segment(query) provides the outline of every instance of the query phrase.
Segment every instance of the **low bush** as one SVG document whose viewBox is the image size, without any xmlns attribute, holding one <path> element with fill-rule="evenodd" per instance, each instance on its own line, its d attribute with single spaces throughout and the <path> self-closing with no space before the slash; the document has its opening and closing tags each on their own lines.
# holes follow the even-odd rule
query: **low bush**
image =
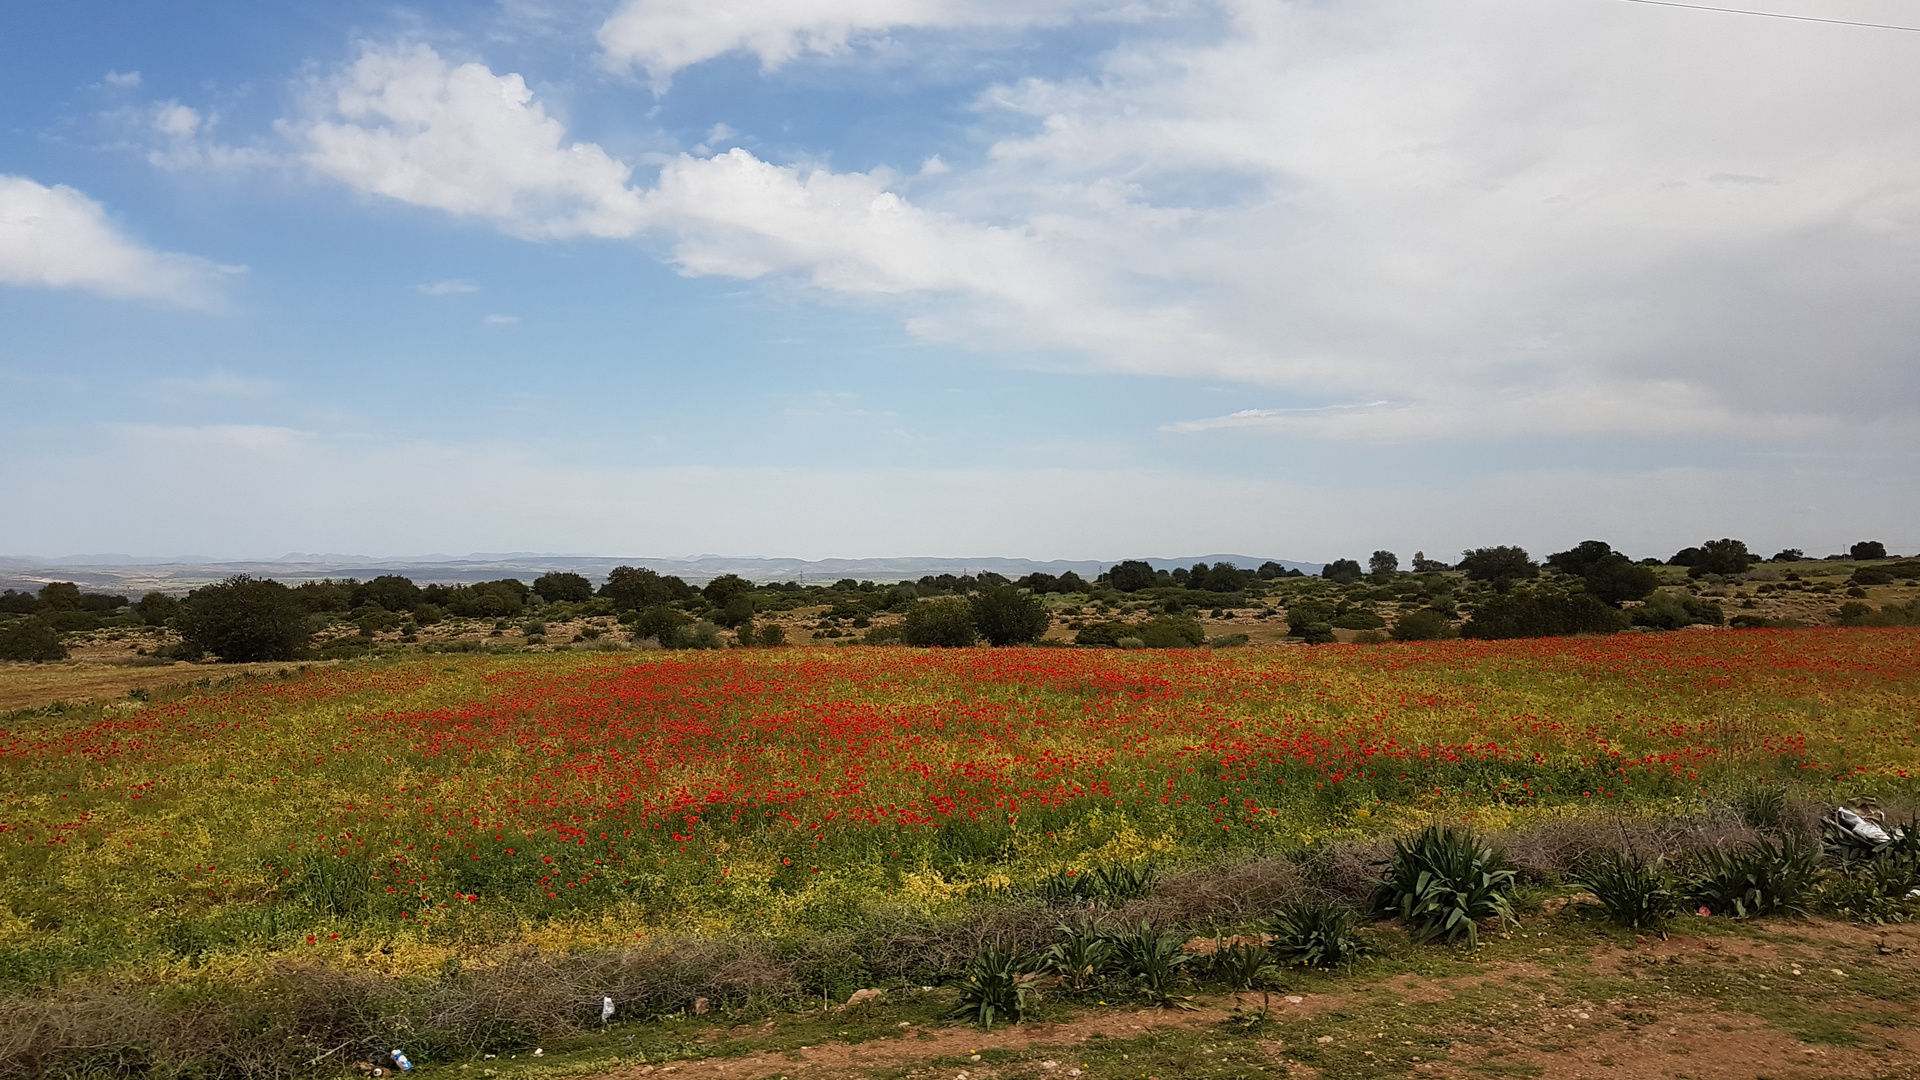
<svg viewBox="0 0 1920 1080">
<path fill-rule="evenodd" d="M 1567 591 L 1546 587 L 1518 589 L 1492 597 L 1479 605 L 1461 631 L 1463 637 L 1477 639 L 1497 639 L 1613 633 L 1625 628 L 1628 617 L 1583 591 Z"/>
<path fill-rule="evenodd" d="M 1620 926 L 1637 930 L 1661 929 L 1678 910 L 1680 898 L 1660 859 L 1647 860 L 1632 854 L 1602 852 L 1591 857 L 1578 878 L 1599 900 L 1611 921 Z"/>
<path fill-rule="evenodd" d="M 1099 976 L 1108 970 L 1114 957 L 1113 944 L 1093 925 L 1071 926 L 1063 924 L 1057 928 L 1063 939 L 1047 949 L 1041 956 L 1041 966 L 1061 978 L 1063 986 L 1071 990 L 1090 989 Z"/>
<path fill-rule="evenodd" d="M 903 639 L 907 645 L 922 647 L 966 647 L 974 644 L 978 636 L 972 608 L 967 599 L 956 597 L 944 597 L 916 601 L 907 611 L 902 628 Z"/>
<path fill-rule="evenodd" d="M 1629 614 L 1632 625 L 1661 630 L 1676 630 L 1689 625 L 1719 626 L 1725 622 L 1724 612 L 1719 603 L 1668 590 L 1662 590 L 1652 594 L 1643 604 L 1632 609 Z"/>
<path fill-rule="evenodd" d="M 1429 606 L 1402 615 L 1396 622 L 1391 631 L 1392 638 L 1397 641 L 1440 640 L 1456 636 L 1457 632 L 1449 618 Z"/>
<path fill-rule="evenodd" d="M 1509 895 L 1516 882 L 1516 872 L 1471 830 L 1431 826 L 1410 840 L 1396 839 L 1386 874 L 1373 893 L 1372 904 L 1375 913 L 1399 918 L 1414 928 L 1416 940 L 1423 943 L 1443 937 L 1450 945 L 1464 938 L 1469 947 L 1477 946 L 1477 922 L 1487 919 L 1513 920 Z"/>
<path fill-rule="evenodd" d="M 1356 912 L 1344 905 L 1326 898 L 1308 897 L 1289 904 L 1273 919 L 1268 929 L 1272 958 L 1280 964 L 1318 969 L 1348 968 L 1368 951 L 1367 942 L 1358 929 Z"/>
<path fill-rule="evenodd" d="M 1134 980 L 1148 999 L 1160 1004 L 1181 1004 L 1172 994 L 1173 983 L 1181 967 L 1194 960 L 1194 954 L 1184 951 L 1185 935 L 1166 932 L 1148 922 L 1142 922 L 1107 937 L 1113 951 L 1114 967 L 1118 972 Z"/>
<path fill-rule="evenodd" d="M 0 660 L 28 662 L 52 662 L 67 659 L 68 651 L 62 642 L 60 632 L 40 618 L 20 618 L 0 625 Z"/>
<path fill-rule="evenodd" d="M 1761 915 L 1803 915 L 1819 874 L 1819 851 L 1791 834 L 1778 839 L 1763 837 L 1732 851 L 1717 847 L 1700 853 L 1699 866 L 1687 885 L 1687 899 L 1714 914 L 1743 919 Z"/>
<path fill-rule="evenodd" d="M 952 1018 L 968 1020 L 990 1030 L 996 1020 L 1005 1019 L 1017 1023 L 1023 1020 L 1037 992 L 1035 985 L 1040 975 L 1037 964 L 1025 961 L 1012 951 L 990 947 L 977 954 L 969 964 L 959 987 L 960 1001 L 949 1014 Z"/>
</svg>

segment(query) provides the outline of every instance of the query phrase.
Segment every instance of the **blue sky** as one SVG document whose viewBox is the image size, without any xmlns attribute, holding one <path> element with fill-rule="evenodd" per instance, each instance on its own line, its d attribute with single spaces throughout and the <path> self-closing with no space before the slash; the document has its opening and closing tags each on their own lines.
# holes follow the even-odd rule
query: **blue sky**
<svg viewBox="0 0 1920 1080">
<path fill-rule="evenodd" d="M 0 10 L 0 434 L 0 553 L 273 556 L 285 551 L 1109 557 L 1232 549 L 1307 560 L 1515 541 L 1546 551 L 1592 536 L 1657 555 L 1712 535 L 1826 552 L 1865 536 L 1920 549 L 1916 353 L 1920 336 L 1920 35 L 1588 0 L 1359 0 L 1343 3 L 1176 0 L 629 0 L 563 5 L 518 0 L 496 5 L 67 3 Z M 1780 11 L 1899 23 L 1900 0 L 1804 0 Z"/>
</svg>

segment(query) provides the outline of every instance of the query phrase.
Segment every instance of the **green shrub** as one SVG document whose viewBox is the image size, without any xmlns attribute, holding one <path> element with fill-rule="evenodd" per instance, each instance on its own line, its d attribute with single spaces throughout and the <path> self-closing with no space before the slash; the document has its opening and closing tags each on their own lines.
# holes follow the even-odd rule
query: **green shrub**
<svg viewBox="0 0 1920 1080">
<path fill-rule="evenodd" d="M 1841 624 L 1851 626 L 1889 627 L 1894 626 L 1920 626 L 1920 599 L 1916 599 L 1905 604 L 1889 603 L 1875 610 L 1864 604 L 1850 603 L 1841 605 Z"/>
<path fill-rule="evenodd" d="M 1380 629 L 1386 625 L 1384 620 L 1374 612 L 1363 609 L 1356 609 L 1345 614 L 1337 616 L 1331 621 L 1331 625 L 1336 628 L 1362 631 Z"/>
<path fill-rule="evenodd" d="M 309 636 L 307 613 L 290 590 L 278 582 L 238 574 L 219 583 L 194 590 L 188 596 L 176 623 L 187 648 L 217 655 L 222 661 L 237 662 L 291 660 L 306 646 Z"/>
<path fill-rule="evenodd" d="M 1106 938 L 1112 947 L 1115 967 L 1126 975 L 1136 980 L 1149 999 L 1162 1004 L 1177 1004 L 1171 995 L 1172 985 L 1181 967 L 1194 959 L 1193 954 L 1184 951 L 1184 936 L 1164 932 L 1150 923 L 1144 921 Z"/>
<path fill-rule="evenodd" d="M 1463 637 L 1479 639 L 1499 639 L 1613 633 L 1625 628 L 1628 617 L 1584 592 L 1573 592 L 1546 587 L 1515 590 L 1492 597 L 1479 605 L 1461 631 Z"/>
<path fill-rule="evenodd" d="M 966 647 L 974 644 L 977 638 L 972 608 L 967 600 L 957 597 L 943 597 L 917 601 L 907 611 L 902 630 L 906 644 L 919 647 Z"/>
<path fill-rule="evenodd" d="M 664 646 L 683 627 L 692 621 L 686 614 L 665 605 L 654 605 L 639 611 L 630 621 L 632 636 L 636 639 L 655 638 Z"/>
<path fill-rule="evenodd" d="M 1671 880 L 1658 858 L 1650 862 L 1635 855 L 1604 852 L 1590 858 L 1578 878 L 1599 900 L 1611 921 L 1621 926 L 1637 930 L 1658 929 L 1666 924 L 1677 911 L 1680 900 Z"/>
<path fill-rule="evenodd" d="M 1449 618 L 1429 606 L 1405 614 L 1399 617 L 1391 631 L 1392 638 L 1397 641 L 1430 640 L 1439 640 L 1456 636 L 1457 632 Z"/>
<path fill-rule="evenodd" d="M 1701 854 L 1699 869 L 1688 882 L 1688 900 L 1706 908 L 1711 913 L 1742 919 L 1762 915 L 1805 915 L 1805 906 L 1819 874 L 1819 852 L 1790 834 L 1779 839 L 1764 837 L 1731 852 L 1717 847 Z"/>
<path fill-rule="evenodd" d="M 975 955 L 969 964 L 960 986 L 960 1001 L 949 1013 L 952 1018 L 968 1020 L 990 1030 L 996 1020 L 1008 1019 L 1017 1024 L 1023 1019 L 1037 993 L 1035 986 L 1041 972 L 1022 968 L 1038 968 L 1038 964 L 1024 963 L 1018 954 L 1010 950 L 988 948 Z"/>
<path fill-rule="evenodd" d="M 1276 915 L 1269 926 L 1270 950 L 1274 959 L 1285 965 L 1321 969 L 1349 967 L 1368 952 L 1367 942 L 1359 932 L 1357 915 L 1349 907 L 1334 901 L 1318 897 L 1291 902 Z"/>
<path fill-rule="evenodd" d="M 1754 829 L 1766 831 L 1778 831 L 1782 826 L 1786 811 L 1786 792 L 1780 785 L 1748 784 L 1740 789 L 1733 797 L 1734 807 L 1742 822 Z"/>
<path fill-rule="evenodd" d="M 1508 896 L 1516 881 L 1516 872 L 1471 830 L 1431 826 L 1410 841 L 1398 838 L 1386 874 L 1373 893 L 1374 912 L 1399 918 L 1413 926 L 1417 941 L 1424 943 L 1443 937 L 1451 944 L 1464 937 L 1470 947 L 1477 946 L 1477 921 L 1490 918 L 1512 921 L 1513 916 Z"/>
<path fill-rule="evenodd" d="M 1830 914 L 1876 925 L 1907 922 L 1920 915 L 1920 898 L 1914 895 L 1920 888 L 1920 871 L 1914 864 L 1886 856 L 1851 861 L 1821 884 L 1818 901 L 1820 909 Z"/>
<path fill-rule="evenodd" d="M 1113 944 L 1092 925 L 1072 926 L 1062 924 L 1056 928 L 1063 936 L 1062 940 L 1049 948 L 1041 957 L 1041 966 L 1060 977 L 1069 990 L 1084 990 L 1090 988 L 1098 977 L 1107 970 L 1114 956 Z"/>
<path fill-rule="evenodd" d="M 971 599 L 970 604 L 973 626 L 991 646 L 1004 646 L 1035 641 L 1044 635 L 1051 622 L 1044 603 L 1038 596 L 1008 586 L 999 586 L 983 590 Z"/>
<path fill-rule="evenodd" d="M 1615 553 L 1603 556 L 1586 569 L 1582 576 L 1587 592 L 1606 603 L 1617 607 L 1625 602 L 1641 600 L 1652 594 L 1657 587 L 1659 579 L 1654 569 L 1636 563 L 1624 555 Z"/>
<path fill-rule="evenodd" d="M 1236 942 L 1224 945 L 1217 937 L 1214 950 L 1206 959 L 1207 976 L 1237 989 L 1249 989 L 1274 970 L 1273 953 L 1267 945 L 1254 942 Z"/>
<path fill-rule="evenodd" d="M 1660 630 L 1675 630 L 1695 624 L 1718 626 L 1724 622 L 1724 612 L 1719 603 L 1668 590 L 1654 592 L 1642 605 L 1631 610 L 1629 614 L 1632 624 Z"/>
<path fill-rule="evenodd" d="M 1196 646 L 1205 642 L 1205 634 L 1197 620 L 1170 615 L 1157 617 L 1135 627 L 1135 634 L 1147 648 L 1179 648 Z"/>
<path fill-rule="evenodd" d="M 1081 646 L 1099 646 L 1114 647 L 1123 638 L 1136 636 L 1135 624 L 1114 620 L 1087 623 L 1076 632 L 1074 643 Z"/>
<path fill-rule="evenodd" d="M 57 630 L 40 618 L 22 618 L 0 625 L 0 660 L 31 662 L 51 662 L 67 659 L 68 652 Z"/>
</svg>

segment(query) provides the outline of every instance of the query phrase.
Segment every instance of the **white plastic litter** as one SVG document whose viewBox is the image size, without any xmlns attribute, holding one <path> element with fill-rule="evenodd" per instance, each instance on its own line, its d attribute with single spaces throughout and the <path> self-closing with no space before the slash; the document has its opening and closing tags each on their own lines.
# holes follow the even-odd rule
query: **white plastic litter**
<svg viewBox="0 0 1920 1080">
<path fill-rule="evenodd" d="M 603 999 L 601 1013 L 601 1019 L 603 1024 L 609 1023 L 615 1012 L 615 1004 L 613 999 L 609 996 L 604 996 Z"/>
<path fill-rule="evenodd" d="M 400 1049 L 391 1050 L 391 1058 L 399 1072 L 407 1072 L 411 1071 L 413 1067 L 407 1056 Z"/>
<path fill-rule="evenodd" d="M 1835 816 L 1842 825 L 1860 839 L 1873 843 L 1888 843 L 1894 838 L 1880 824 L 1866 819 L 1846 808 L 1841 807 L 1835 809 Z"/>
</svg>

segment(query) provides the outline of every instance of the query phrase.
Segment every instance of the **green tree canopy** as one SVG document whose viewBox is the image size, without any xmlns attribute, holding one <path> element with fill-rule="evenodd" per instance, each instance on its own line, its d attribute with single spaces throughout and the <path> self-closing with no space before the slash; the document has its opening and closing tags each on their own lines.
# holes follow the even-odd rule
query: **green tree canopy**
<svg viewBox="0 0 1920 1080">
<path fill-rule="evenodd" d="M 1585 570 L 1583 580 L 1588 592 L 1605 603 L 1618 607 L 1628 601 L 1641 600 L 1652 594 L 1658 585 L 1658 577 L 1653 569 L 1636 563 L 1623 554 L 1611 553 L 1594 562 Z"/>
<path fill-rule="evenodd" d="M 1048 628 L 1050 620 L 1043 602 L 1038 597 L 1009 586 L 998 586 L 981 591 L 970 600 L 974 628 L 993 646 L 1002 646 L 1038 640 Z"/>
<path fill-rule="evenodd" d="M 646 607 L 683 601 L 696 595 L 695 590 L 677 576 L 659 574 L 651 569 L 620 566 L 611 571 L 606 582 L 599 591 L 599 595 L 610 600 L 621 610 L 638 610 Z"/>
<path fill-rule="evenodd" d="M 1343 558 L 1334 560 L 1324 565 L 1321 574 L 1323 578 L 1346 584 L 1359 581 L 1363 576 L 1363 572 L 1357 560 Z"/>
<path fill-rule="evenodd" d="M 972 606 L 967 599 L 955 597 L 941 597 L 917 601 L 908 609 L 902 627 L 904 641 L 909 645 L 923 647 L 963 647 L 973 645 L 978 638 Z"/>
<path fill-rule="evenodd" d="M 1515 583 L 1535 577 L 1540 570 L 1523 547 L 1503 545 L 1469 550 L 1464 552 L 1458 566 L 1469 578 L 1489 583 L 1498 591 L 1504 592 Z"/>
<path fill-rule="evenodd" d="M 0 624 L 0 660 L 31 662 L 50 662 L 64 660 L 68 653 L 57 630 L 41 619 L 31 617 Z"/>
<path fill-rule="evenodd" d="M 723 608 L 736 596 L 753 592 L 754 588 L 753 584 L 736 574 L 729 573 L 712 579 L 702 590 L 703 597 L 714 607 Z"/>
<path fill-rule="evenodd" d="M 1394 574 L 1399 568 L 1399 559 L 1395 553 L 1387 550 L 1376 550 L 1369 558 L 1369 572 L 1374 575 L 1383 577 Z"/>
<path fill-rule="evenodd" d="M 422 601 L 422 590 L 410 579 L 400 575 L 381 575 L 369 581 L 357 584 L 352 588 L 351 605 L 355 609 L 368 604 L 375 604 L 391 612 L 409 612 Z"/>
<path fill-rule="evenodd" d="M 135 613 L 139 615 L 146 624 L 157 626 L 165 624 L 168 620 L 178 615 L 181 609 L 181 602 L 176 598 L 163 592 L 153 591 L 148 593 L 132 606 Z"/>
<path fill-rule="evenodd" d="M 1592 566 L 1615 553 L 1608 542 L 1587 539 L 1569 550 L 1551 554 L 1545 559 L 1546 564 L 1570 576 L 1584 577 Z"/>
<path fill-rule="evenodd" d="M 532 591 L 548 602 L 561 603 L 580 603 L 592 599 L 594 592 L 592 584 L 585 576 L 571 572 L 554 571 L 543 574 L 533 582 Z"/>
<path fill-rule="evenodd" d="M 1157 576 L 1151 564 L 1141 560 L 1127 560 L 1117 564 L 1107 572 L 1108 583 L 1115 589 L 1121 592 L 1134 592 L 1153 587 L 1158 584 Z"/>
<path fill-rule="evenodd" d="M 190 592 L 176 623 L 184 642 L 192 651 L 211 653 L 228 662 L 292 660 L 308 641 L 307 616 L 289 588 L 276 581 L 255 578 L 242 574 Z"/>
<path fill-rule="evenodd" d="M 1853 544 L 1849 550 L 1850 557 L 1855 560 L 1880 560 L 1888 557 L 1887 550 L 1883 542 L 1877 541 L 1861 541 Z"/>
<path fill-rule="evenodd" d="M 1614 633 L 1628 625 L 1627 616 L 1583 591 L 1568 591 L 1537 587 L 1513 590 L 1490 599 L 1479 606 L 1461 630 L 1462 636 L 1469 638 L 1494 639 Z"/>
<path fill-rule="evenodd" d="M 1698 578 L 1710 574 L 1729 576 L 1742 574 L 1754 563 L 1758 561 L 1749 551 L 1745 543 L 1737 539 L 1724 538 L 1705 542 L 1697 549 L 1699 554 L 1689 566 L 1689 577 Z"/>
</svg>

